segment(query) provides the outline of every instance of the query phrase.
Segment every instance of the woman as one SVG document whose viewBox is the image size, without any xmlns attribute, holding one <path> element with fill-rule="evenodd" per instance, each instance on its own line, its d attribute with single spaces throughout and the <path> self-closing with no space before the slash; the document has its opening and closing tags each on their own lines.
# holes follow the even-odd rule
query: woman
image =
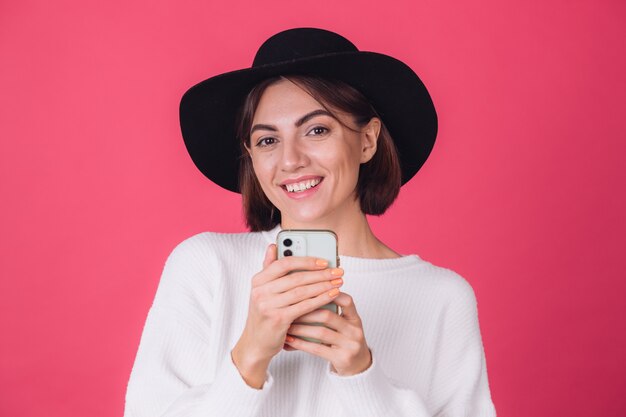
<svg viewBox="0 0 626 417">
<path fill-rule="evenodd" d="M 396 198 L 400 187 L 418 171 L 430 152 L 435 139 L 437 119 L 429 94 L 410 67 L 386 55 L 358 51 L 348 40 L 332 32 L 309 28 L 284 31 L 270 38 L 259 48 L 252 68 L 216 76 L 189 89 L 181 103 L 181 125 L 185 143 L 195 164 L 208 178 L 227 189 L 241 192 L 250 233 L 234 234 L 201 233 L 180 243 L 168 258 L 145 328 L 128 387 L 125 416 L 435 416 L 492 416 L 496 413 L 491 401 L 473 291 L 465 280 L 450 270 L 434 266 L 415 255 L 401 256 L 374 237 L 365 214 L 382 214 Z M 303 256 L 277 260 L 275 241 L 280 229 L 332 229 L 337 235 L 342 268 L 329 269 L 327 261 Z M 331 301 L 342 307 L 340 315 L 320 308 Z M 322 343 L 307 341 L 304 337 L 319 339 Z"/>
</svg>

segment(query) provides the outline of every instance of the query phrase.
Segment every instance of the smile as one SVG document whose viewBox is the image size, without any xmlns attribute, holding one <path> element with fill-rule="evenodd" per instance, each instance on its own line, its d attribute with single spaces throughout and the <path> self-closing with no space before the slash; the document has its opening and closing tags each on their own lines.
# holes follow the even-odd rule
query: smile
<svg viewBox="0 0 626 417">
<path fill-rule="evenodd" d="M 300 193 L 315 187 L 323 180 L 320 176 L 319 178 L 315 178 L 298 182 L 283 185 L 283 189 L 284 188 L 290 193 Z"/>
</svg>

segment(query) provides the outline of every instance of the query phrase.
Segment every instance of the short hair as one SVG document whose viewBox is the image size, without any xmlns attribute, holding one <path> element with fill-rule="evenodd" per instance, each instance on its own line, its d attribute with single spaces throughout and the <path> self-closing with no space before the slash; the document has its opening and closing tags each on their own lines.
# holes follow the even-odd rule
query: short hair
<svg viewBox="0 0 626 417">
<path fill-rule="evenodd" d="M 363 127 L 374 117 L 380 117 L 365 96 L 353 87 L 341 81 L 307 75 L 286 75 L 265 79 L 252 88 L 240 109 L 236 128 L 241 147 L 241 154 L 239 174 L 239 188 L 242 195 L 244 216 L 247 225 L 251 231 L 263 231 L 272 229 L 281 222 L 280 212 L 265 195 L 254 172 L 251 159 L 246 147 L 250 148 L 250 134 L 253 118 L 264 91 L 270 86 L 286 78 L 305 90 L 341 123 L 340 119 L 334 114 L 337 110 L 351 115 L 358 128 Z M 360 165 L 356 191 L 362 213 L 372 215 L 382 215 L 391 205 L 398 195 L 401 185 L 401 169 L 396 148 L 391 136 L 381 118 L 381 127 L 377 143 L 377 149 L 371 160 Z"/>
</svg>

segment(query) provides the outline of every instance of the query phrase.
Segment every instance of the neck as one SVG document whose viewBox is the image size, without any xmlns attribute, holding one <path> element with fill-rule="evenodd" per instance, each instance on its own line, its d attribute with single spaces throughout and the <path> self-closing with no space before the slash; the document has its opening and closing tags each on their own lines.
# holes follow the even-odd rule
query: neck
<svg viewBox="0 0 626 417">
<path fill-rule="evenodd" d="M 352 216 L 348 216 L 333 220 L 329 219 L 321 220 L 309 223 L 295 222 L 284 219 L 281 224 L 281 229 L 325 229 L 334 231 L 338 238 L 338 249 L 339 255 L 349 256 L 363 258 L 393 258 L 401 256 L 388 247 L 375 236 L 372 231 L 365 215 L 359 210 L 358 214 Z"/>
</svg>

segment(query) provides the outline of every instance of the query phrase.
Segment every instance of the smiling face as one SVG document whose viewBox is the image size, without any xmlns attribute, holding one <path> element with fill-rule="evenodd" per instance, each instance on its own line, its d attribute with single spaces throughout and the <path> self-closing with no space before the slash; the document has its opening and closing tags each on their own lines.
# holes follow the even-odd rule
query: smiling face
<svg viewBox="0 0 626 417">
<path fill-rule="evenodd" d="M 253 118 L 248 151 L 260 186 L 267 197 L 281 213 L 283 227 L 327 227 L 355 215 L 362 214 L 356 194 L 356 187 L 360 164 L 368 161 L 376 151 L 376 140 L 380 126 L 379 119 L 373 119 L 364 127 L 358 128 L 351 116 L 334 110 L 330 113 L 304 89 L 288 80 L 282 79 L 266 88 L 261 98 Z"/>
</svg>

